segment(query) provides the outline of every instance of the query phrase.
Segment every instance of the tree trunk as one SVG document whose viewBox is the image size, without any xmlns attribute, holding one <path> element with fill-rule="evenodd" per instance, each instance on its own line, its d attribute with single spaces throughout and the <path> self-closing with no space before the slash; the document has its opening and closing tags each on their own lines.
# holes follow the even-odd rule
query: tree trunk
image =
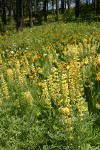
<svg viewBox="0 0 100 150">
<path fill-rule="evenodd" d="M 0 16 L 2 16 L 2 4 L 1 0 L 0 1 Z"/>
<path fill-rule="evenodd" d="M 6 15 L 6 11 L 5 0 L 2 0 L 2 21 L 3 25 L 6 25 L 7 24 Z"/>
<path fill-rule="evenodd" d="M 96 1 L 94 0 L 92 0 L 92 7 L 94 12 L 95 10 L 95 9 L 96 5 L 95 7 L 96 3 L 95 5 Z"/>
<path fill-rule="evenodd" d="M 54 16 L 54 0 L 52 0 L 52 13 Z"/>
<path fill-rule="evenodd" d="M 67 0 L 68 12 L 70 12 L 70 10 L 71 0 Z"/>
<path fill-rule="evenodd" d="M 75 17 L 79 17 L 79 8 L 80 0 L 76 0 L 75 13 Z"/>
<path fill-rule="evenodd" d="M 61 14 L 64 14 L 64 0 L 61 0 Z"/>
<path fill-rule="evenodd" d="M 35 9 L 35 22 L 39 21 L 38 20 L 38 1 L 36 0 L 34 1 Z"/>
<path fill-rule="evenodd" d="M 100 0 L 96 0 L 96 15 L 100 15 Z"/>
<path fill-rule="evenodd" d="M 29 0 L 29 26 L 32 27 L 33 27 L 33 26 L 32 13 L 32 0 Z"/>
<path fill-rule="evenodd" d="M 47 12 L 46 8 L 47 4 L 47 0 L 44 0 L 43 5 L 43 11 L 44 15 L 44 19 L 47 23 Z"/>
<path fill-rule="evenodd" d="M 87 6 L 89 2 L 87 1 L 89 0 L 86 0 L 86 6 Z"/>
<path fill-rule="evenodd" d="M 23 25 L 24 27 L 23 18 L 23 0 L 16 0 L 16 27 L 17 31 L 23 31 Z"/>
<path fill-rule="evenodd" d="M 66 5 L 67 1 L 65 0 L 64 3 L 65 11 L 66 9 Z"/>
<path fill-rule="evenodd" d="M 59 0 L 56 0 L 56 6 L 55 17 L 55 21 L 58 21 L 59 9 Z"/>
<path fill-rule="evenodd" d="M 47 16 L 48 14 L 48 0 L 47 1 L 47 5 L 46 3 L 47 7 L 46 5 L 47 9 Z"/>
</svg>

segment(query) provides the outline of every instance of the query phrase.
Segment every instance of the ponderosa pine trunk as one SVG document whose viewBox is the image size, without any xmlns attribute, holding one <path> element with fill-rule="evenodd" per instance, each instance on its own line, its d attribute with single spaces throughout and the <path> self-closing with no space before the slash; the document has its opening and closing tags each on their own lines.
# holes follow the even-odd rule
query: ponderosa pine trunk
<svg viewBox="0 0 100 150">
<path fill-rule="evenodd" d="M 96 0 L 96 15 L 100 15 L 100 0 Z"/>
<path fill-rule="evenodd" d="M 58 21 L 59 11 L 59 0 L 56 0 L 56 4 L 55 17 L 55 21 Z"/>
<path fill-rule="evenodd" d="M 76 0 L 75 13 L 75 17 L 79 17 L 79 10 L 80 0 Z"/>
<path fill-rule="evenodd" d="M 17 31 L 23 31 L 24 24 L 23 19 L 23 0 L 16 0 L 16 27 Z"/>
<path fill-rule="evenodd" d="M 61 0 L 61 14 L 64 14 L 64 0 Z"/>
<path fill-rule="evenodd" d="M 32 27 L 33 27 L 33 22 L 32 17 L 33 19 L 32 12 L 32 0 L 29 0 L 29 26 Z"/>
<path fill-rule="evenodd" d="M 7 24 L 6 15 L 6 11 L 5 0 L 2 0 L 1 6 L 2 8 L 2 24 L 5 26 Z"/>
<path fill-rule="evenodd" d="M 70 10 L 71 0 L 67 0 L 68 12 L 70 12 Z"/>
<path fill-rule="evenodd" d="M 47 0 L 44 0 L 43 3 L 43 8 L 44 20 L 45 21 L 47 22 L 47 12 L 46 8 L 47 4 Z"/>
</svg>

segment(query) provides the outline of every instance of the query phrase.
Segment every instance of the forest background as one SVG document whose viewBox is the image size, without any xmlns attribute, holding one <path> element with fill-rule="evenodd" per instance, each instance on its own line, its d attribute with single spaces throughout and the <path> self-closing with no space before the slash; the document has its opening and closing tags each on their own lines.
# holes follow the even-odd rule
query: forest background
<svg viewBox="0 0 100 150">
<path fill-rule="evenodd" d="M 85 0 L 87 1 L 79 0 L 0 0 L 0 150 L 100 150 L 100 0 Z"/>
<path fill-rule="evenodd" d="M 42 24 L 42 22 L 46 22 L 49 21 L 49 22 L 61 20 L 61 19 L 66 22 L 70 21 L 81 20 L 79 21 L 86 20 L 90 21 L 94 20 L 95 21 L 100 20 L 100 0 L 0 0 L 0 14 L 1 18 L 0 25 L 1 30 L 3 27 L 4 29 L 7 24 L 11 24 L 13 20 L 16 24 L 16 29 L 19 30 L 24 30 L 22 29 L 26 26 L 28 26 L 32 27 L 33 25 Z"/>
</svg>

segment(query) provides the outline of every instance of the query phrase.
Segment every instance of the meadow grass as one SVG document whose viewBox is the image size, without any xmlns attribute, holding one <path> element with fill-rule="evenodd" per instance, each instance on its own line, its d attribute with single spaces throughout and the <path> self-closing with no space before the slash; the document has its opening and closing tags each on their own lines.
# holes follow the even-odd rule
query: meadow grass
<svg viewBox="0 0 100 150">
<path fill-rule="evenodd" d="M 100 118 L 99 114 L 100 110 L 100 23 L 67 23 L 67 24 L 59 22 L 51 24 L 39 26 L 31 28 L 27 28 L 22 32 L 12 33 L 8 30 L 4 35 L 0 35 L 0 116 L 1 119 L 0 124 L 0 142 L 1 140 L 0 149 L 3 150 L 99 150 L 100 143 L 99 139 L 100 127 Z"/>
</svg>

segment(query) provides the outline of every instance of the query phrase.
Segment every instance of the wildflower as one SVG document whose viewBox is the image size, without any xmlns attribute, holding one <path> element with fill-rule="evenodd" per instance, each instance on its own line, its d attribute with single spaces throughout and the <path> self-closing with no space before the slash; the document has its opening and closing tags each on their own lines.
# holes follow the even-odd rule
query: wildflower
<svg viewBox="0 0 100 150">
<path fill-rule="evenodd" d="M 33 104 L 33 98 L 30 92 L 31 91 L 26 91 L 28 92 L 23 92 L 22 94 L 28 103 L 31 105 Z"/>
<path fill-rule="evenodd" d="M 17 69 L 18 68 L 13 68 L 14 75 L 20 75 L 21 73 L 19 68 Z"/>
<path fill-rule="evenodd" d="M 89 63 L 89 61 L 87 57 L 86 57 L 84 61 L 83 60 L 83 65 L 88 65 Z"/>
<path fill-rule="evenodd" d="M 39 56 L 38 55 L 34 55 L 32 58 L 32 60 L 33 62 L 39 59 Z"/>
<path fill-rule="evenodd" d="M 100 54 L 99 54 L 96 61 L 98 67 L 99 65 L 100 67 Z"/>
<path fill-rule="evenodd" d="M 72 119 L 71 118 L 67 118 L 66 120 L 65 118 L 65 122 L 67 126 L 71 126 Z"/>
<path fill-rule="evenodd" d="M 54 67 L 51 68 L 52 74 L 48 76 L 47 80 L 47 84 L 49 92 L 51 99 L 53 99 L 54 102 L 58 102 L 56 103 L 59 104 L 59 100 L 61 96 L 60 91 L 59 77 L 58 70 Z"/>
<path fill-rule="evenodd" d="M 8 69 L 7 72 L 8 77 L 12 77 L 13 79 L 13 70 L 12 69 Z"/>
<path fill-rule="evenodd" d="M 96 108 L 100 109 L 100 104 L 97 103 L 96 106 Z"/>
<path fill-rule="evenodd" d="M 67 51 L 65 49 L 63 52 L 64 55 L 67 55 Z"/>
<path fill-rule="evenodd" d="M 44 57 L 48 55 L 46 52 L 45 54 L 43 54 Z"/>
<path fill-rule="evenodd" d="M 2 65 L 2 58 L 0 53 L 0 65 Z"/>
<path fill-rule="evenodd" d="M 19 86 L 24 87 L 26 86 L 27 88 L 27 81 L 25 76 L 21 74 L 18 76 L 18 82 L 19 80 L 18 84 Z"/>
<path fill-rule="evenodd" d="M 66 73 L 63 73 L 62 76 L 61 80 L 62 78 L 61 82 L 62 80 L 62 93 L 64 97 L 65 106 L 66 104 L 67 106 L 70 102 L 69 94 L 68 83 L 68 79 L 66 78 L 68 78 Z"/>
<path fill-rule="evenodd" d="M 17 69 L 20 69 L 20 63 L 18 59 L 17 58 L 16 63 L 15 65 Z"/>
<path fill-rule="evenodd" d="M 69 95 L 70 99 L 72 99 L 74 103 L 78 110 L 79 116 L 81 115 L 79 114 L 84 114 L 85 112 L 86 110 L 87 112 L 87 106 L 85 105 L 85 101 L 83 97 L 84 92 L 82 91 L 84 91 L 83 86 L 84 85 L 80 84 L 81 78 L 80 70 L 80 66 L 77 61 L 77 58 L 76 56 L 73 57 L 76 57 L 76 59 L 72 59 L 70 64 L 68 65 L 70 66 L 68 74 L 68 83 Z"/>
<path fill-rule="evenodd" d="M 31 79 L 34 79 L 33 75 L 29 75 L 30 80 Z"/>
<path fill-rule="evenodd" d="M 84 38 L 83 40 L 83 44 L 86 48 L 87 46 L 87 39 Z"/>
<path fill-rule="evenodd" d="M 32 62 L 31 67 L 32 72 L 35 72 L 35 67 L 33 63 Z"/>
<path fill-rule="evenodd" d="M 14 51 L 10 51 L 11 54 L 14 54 Z"/>
<path fill-rule="evenodd" d="M 74 131 L 73 130 L 73 127 L 69 127 L 68 130 L 70 132 Z"/>
<path fill-rule="evenodd" d="M 44 85 L 44 83 L 42 82 L 38 82 L 38 86 L 41 87 L 45 86 Z"/>
<path fill-rule="evenodd" d="M 5 80 L 3 75 L 4 74 L 0 75 L 1 83 L 1 87 L 2 93 L 4 98 L 7 99 L 9 98 L 9 93 L 6 81 Z"/>
<path fill-rule="evenodd" d="M 28 69 L 29 69 L 29 63 L 27 57 L 25 57 L 25 64 Z"/>
<path fill-rule="evenodd" d="M 69 114 L 69 109 L 66 107 L 62 107 L 58 109 L 62 112 L 61 113 L 65 114 Z"/>
<path fill-rule="evenodd" d="M 44 80 L 42 92 L 42 97 L 44 101 L 44 102 L 48 107 L 49 105 L 49 109 L 51 107 L 51 103 L 49 95 L 48 87 L 47 86 L 47 82 L 45 81 Z"/>
<path fill-rule="evenodd" d="M 27 74 L 28 72 L 27 68 L 23 68 L 25 69 L 21 70 L 22 73 Z"/>
<path fill-rule="evenodd" d="M 43 69 L 39 67 L 37 69 L 36 67 L 36 72 L 41 73 L 42 73 Z"/>
<path fill-rule="evenodd" d="M 100 73 L 99 71 L 96 75 L 96 80 L 99 81 L 100 81 Z"/>
<path fill-rule="evenodd" d="M 56 72 L 58 70 L 54 67 L 51 68 L 52 73 Z"/>
<path fill-rule="evenodd" d="M 78 44 L 80 51 L 84 50 L 83 49 L 83 44 L 81 43 Z"/>
</svg>

